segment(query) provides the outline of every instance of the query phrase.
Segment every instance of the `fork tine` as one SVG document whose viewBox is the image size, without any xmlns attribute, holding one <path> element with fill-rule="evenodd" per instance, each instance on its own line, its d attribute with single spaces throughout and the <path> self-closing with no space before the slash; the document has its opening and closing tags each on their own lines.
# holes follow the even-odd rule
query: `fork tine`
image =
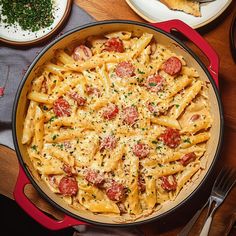
<svg viewBox="0 0 236 236">
<path fill-rule="evenodd" d="M 216 187 L 217 187 L 221 186 L 228 174 L 230 170 L 226 168 L 225 168 L 221 169 L 221 170 L 218 176 L 217 177 L 217 178 L 214 184 L 213 189 Z"/>
<path fill-rule="evenodd" d="M 223 179 L 222 180 L 220 185 L 219 183 L 219 188 L 223 190 L 221 191 L 225 191 L 227 189 L 227 185 L 230 181 L 230 180 L 232 173 L 233 170 L 232 169 L 228 169 Z"/>
<path fill-rule="evenodd" d="M 223 191 L 226 193 L 224 194 L 227 194 L 233 186 L 235 184 L 236 180 L 236 171 L 232 170 L 231 171 L 227 184 L 226 182 L 226 185 Z"/>
</svg>

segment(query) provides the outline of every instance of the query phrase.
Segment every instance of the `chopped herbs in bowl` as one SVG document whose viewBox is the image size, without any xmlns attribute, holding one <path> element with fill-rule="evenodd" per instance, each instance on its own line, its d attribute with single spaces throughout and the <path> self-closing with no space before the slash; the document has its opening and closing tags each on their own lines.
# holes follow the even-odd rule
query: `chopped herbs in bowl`
<svg viewBox="0 0 236 236">
<path fill-rule="evenodd" d="M 0 42 L 16 46 L 24 46 L 33 45 L 44 41 L 48 39 L 58 31 L 59 31 L 61 25 L 63 25 L 69 16 L 72 8 L 73 0 L 0 0 Z"/>
<path fill-rule="evenodd" d="M 0 3 L 2 9 L 1 16 L 1 21 L 7 25 L 13 25 L 17 22 L 23 30 L 28 30 L 34 32 L 39 30 L 43 28 L 49 27 L 54 22 L 53 10 L 54 0 L 1 0 Z"/>
</svg>

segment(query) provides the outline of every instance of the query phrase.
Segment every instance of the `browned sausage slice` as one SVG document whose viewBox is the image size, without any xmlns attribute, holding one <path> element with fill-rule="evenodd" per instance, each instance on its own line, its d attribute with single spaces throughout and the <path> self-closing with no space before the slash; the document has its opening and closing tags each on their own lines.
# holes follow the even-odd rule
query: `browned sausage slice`
<svg viewBox="0 0 236 236">
<path fill-rule="evenodd" d="M 179 74 L 179 72 L 180 72 L 182 68 L 182 64 L 180 60 L 176 57 L 171 57 L 167 60 L 166 60 L 162 66 L 162 69 L 168 74 L 172 76 L 175 75 Z"/>
<path fill-rule="evenodd" d="M 67 177 L 63 177 L 60 181 L 59 186 L 58 185 L 60 193 L 66 196 L 75 196 L 77 194 L 78 190 L 78 185 L 76 179 L 74 177 L 70 177 L 66 176 Z"/>
</svg>

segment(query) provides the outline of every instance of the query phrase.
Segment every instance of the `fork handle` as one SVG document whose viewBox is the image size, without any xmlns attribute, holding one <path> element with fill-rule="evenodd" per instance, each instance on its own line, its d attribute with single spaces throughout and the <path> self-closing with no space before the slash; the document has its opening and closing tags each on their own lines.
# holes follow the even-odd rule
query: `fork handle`
<svg viewBox="0 0 236 236">
<path fill-rule="evenodd" d="M 207 219 L 203 227 L 199 236 L 207 236 L 209 232 L 210 227 L 212 220 L 212 215 L 210 215 Z"/>
<path fill-rule="evenodd" d="M 203 210 L 207 205 L 209 201 L 209 198 L 208 201 L 203 205 L 201 209 L 199 209 L 191 219 L 181 231 L 177 236 L 187 236 L 190 232 L 193 226 L 199 217 Z"/>
<path fill-rule="evenodd" d="M 215 204 L 212 210 L 211 211 L 211 206 L 214 201 L 214 200 L 210 198 L 210 201 L 208 211 L 209 216 L 208 217 L 205 222 L 203 227 L 199 236 L 207 236 L 209 232 L 211 223 L 212 222 L 212 218 L 216 210 L 219 206 L 220 204 L 216 202 L 215 203 Z"/>
</svg>

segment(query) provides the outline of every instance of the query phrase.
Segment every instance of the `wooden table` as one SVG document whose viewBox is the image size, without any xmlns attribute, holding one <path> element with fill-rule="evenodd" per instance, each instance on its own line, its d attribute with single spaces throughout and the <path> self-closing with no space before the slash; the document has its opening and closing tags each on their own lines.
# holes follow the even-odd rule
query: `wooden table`
<svg viewBox="0 0 236 236">
<path fill-rule="evenodd" d="M 219 72 L 220 88 L 224 110 L 225 123 L 224 142 L 221 156 L 217 164 L 217 170 L 223 165 L 227 164 L 236 168 L 236 149 L 234 145 L 236 145 L 236 67 L 230 51 L 229 32 L 231 22 L 233 17 L 236 13 L 236 1 L 233 1 L 230 7 L 219 18 L 209 25 L 199 31 L 202 35 L 212 46 L 216 50 L 220 57 L 220 68 Z M 184 206 L 173 215 L 161 221 L 140 226 L 141 230 L 147 235 L 151 236 L 158 235 L 169 236 L 176 235 L 182 228 L 195 212 L 204 202 L 209 194 L 209 187 L 193 199 L 190 206 Z M 97 20 L 114 19 L 124 19 L 140 21 L 144 21 L 130 9 L 124 0 L 111 0 L 107 1 L 99 0 L 76 0 L 75 2 Z M 13 199 L 12 193 L 18 173 L 18 165 L 15 152 L 3 146 L 0 146 L 0 193 L 8 197 Z M 209 235 L 216 236 L 227 235 L 227 229 L 229 229 L 229 222 L 235 222 L 236 216 L 236 188 L 234 188 L 222 206 L 216 213 L 214 217 L 212 227 Z M 26 190 L 26 194 L 33 202 L 37 203 L 37 206 L 47 212 L 49 212 L 59 219 L 62 214 L 43 200 L 33 188 L 31 185 Z M 196 235 L 204 218 L 204 211 L 190 234 Z M 193 49 L 204 62 L 205 58 L 201 55 L 197 49 L 193 47 Z M 213 178 L 206 185 L 212 184 Z M 229 235 L 235 235 L 235 230 Z M 193 45 L 186 43 L 191 47 Z"/>
</svg>

